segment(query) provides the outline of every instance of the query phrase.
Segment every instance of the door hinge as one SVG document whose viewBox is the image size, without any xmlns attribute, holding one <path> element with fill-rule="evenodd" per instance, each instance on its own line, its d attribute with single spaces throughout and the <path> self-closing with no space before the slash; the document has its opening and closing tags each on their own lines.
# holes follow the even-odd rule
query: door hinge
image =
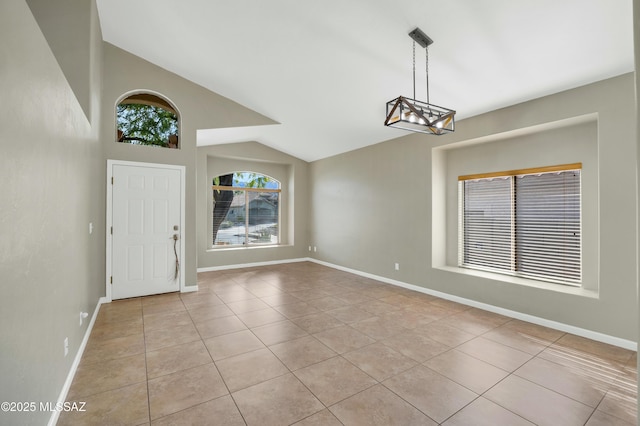
<svg viewBox="0 0 640 426">
<path fill-rule="evenodd" d="M 113 228 L 111 225 L 110 230 L 111 235 L 113 235 Z"/>
<path fill-rule="evenodd" d="M 110 284 L 113 284 L 113 278 L 111 275 L 110 280 Z"/>
<path fill-rule="evenodd" d="M 114 182 L 114 177 L 111 177 L 111 183 L 113 186 Z"/>
</svg>

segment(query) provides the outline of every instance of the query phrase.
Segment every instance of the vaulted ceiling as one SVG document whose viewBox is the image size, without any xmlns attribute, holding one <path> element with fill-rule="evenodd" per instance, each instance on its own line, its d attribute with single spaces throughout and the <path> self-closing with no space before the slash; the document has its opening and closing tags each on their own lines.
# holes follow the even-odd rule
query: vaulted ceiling
<svg viewBox="0 0 640 426">
<path fill-rule="evenodd" d="M 430 102 L 457 110 L 457 120 L 633 71 L 632 0 L 406 0 L 399 2 L 376 0 L 233 0 L 97 0 L 104 40 L 235 101 L 280 123 L 269 126 L 199 130 L 198 146 L 254 140 L 309 162 L 407 134 L 405 131 L 383 127 L 386 102 L 400 95 L 412 97 L 412 41 L 407 33 L 419 26 L 434 42 L 429 49 Z M 416 98 L 426 99 L 424 50 L 419 48 L 416 54 Z"/>
</svg>

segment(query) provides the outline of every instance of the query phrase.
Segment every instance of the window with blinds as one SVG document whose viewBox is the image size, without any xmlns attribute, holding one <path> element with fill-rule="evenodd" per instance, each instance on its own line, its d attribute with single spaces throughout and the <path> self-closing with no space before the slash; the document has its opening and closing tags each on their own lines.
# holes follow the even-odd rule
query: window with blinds
<svg viewBox="0 0 640 426">
<path fill-rule="evenodd" d="M 581 163 L 565 165 L 459 177 L 459 266 L 485 270 L 528 278 L 579 286 L 582 280 L 581 249 L 581 206 L 580 185 Z"/>
</svg>

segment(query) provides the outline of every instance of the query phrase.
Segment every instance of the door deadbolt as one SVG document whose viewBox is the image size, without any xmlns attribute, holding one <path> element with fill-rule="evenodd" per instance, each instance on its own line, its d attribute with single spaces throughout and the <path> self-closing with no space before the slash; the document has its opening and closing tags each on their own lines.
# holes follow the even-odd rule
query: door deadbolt
<svg viewBox="0 0 640 426">
<path fill-rule="evenodd" d="M 174 225 L 173 228 L 174 231 L 176 231 L 180 228 L 179 227 L 178 225 Z"/>
</svg>

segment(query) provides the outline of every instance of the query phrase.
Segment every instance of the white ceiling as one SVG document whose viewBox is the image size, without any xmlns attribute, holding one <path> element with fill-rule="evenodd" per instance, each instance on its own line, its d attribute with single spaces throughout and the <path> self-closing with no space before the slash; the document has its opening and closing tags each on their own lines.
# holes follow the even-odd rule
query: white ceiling
<svg viewBox="0 0 640 426">
<path fill-rule="evenodd" d="M 429 48 L 430 102 L 458 111 L 457 120 L 578 86 L 633 71 L 632 0 L 412 0 L 394 1 L 372 0 L 177 0 L 97 0 L 104 40 L 231 99 L 282 124 L 267 126 L 199 130 L 198 146 L 254 140 L 309 162 L 407 134 L 405 131 L 383 127 L 386 102 L 400 95 L 412 97 L 412 40 L 407 34 L 418 26 L 435 41 Z M 416 61 L 417 99 L 426 99 L 424 50 L 418 47 Z"/>
</svg>

